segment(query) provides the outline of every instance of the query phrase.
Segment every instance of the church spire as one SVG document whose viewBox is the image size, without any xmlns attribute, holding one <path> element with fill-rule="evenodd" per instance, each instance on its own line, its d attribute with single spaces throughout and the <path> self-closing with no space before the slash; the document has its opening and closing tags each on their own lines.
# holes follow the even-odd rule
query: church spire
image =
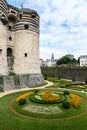
<svg viewBox="0 0 87 130">
<path fill-rule="evenodd" d="M 54 54 L 52 53 L 51 57 L 51 61 L 55 60 L 54 59 Z"/>
</svg>

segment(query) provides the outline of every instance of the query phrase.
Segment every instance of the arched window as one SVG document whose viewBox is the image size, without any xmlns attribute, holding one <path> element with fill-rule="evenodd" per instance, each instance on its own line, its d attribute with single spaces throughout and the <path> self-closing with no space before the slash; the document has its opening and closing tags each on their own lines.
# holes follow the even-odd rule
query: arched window
<svg viewBox="0 0 87 130">
<path fill-rule="evenodd" d="M 8 57 L 12 57 L 13 56 L 13 52 L 11 48 L 7 48 L 7 55 Z"/>
</svg>

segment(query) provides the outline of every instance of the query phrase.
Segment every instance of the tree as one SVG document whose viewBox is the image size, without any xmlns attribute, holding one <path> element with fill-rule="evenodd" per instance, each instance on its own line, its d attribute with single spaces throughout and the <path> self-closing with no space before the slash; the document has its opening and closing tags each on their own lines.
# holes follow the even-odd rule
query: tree
<svg viewBox="0 0 87 130">
<path fill-rule="evenodd" d="M 74 57 L 73 55 L 69 54 L 67 55 L 66 55 L 61 58 L 57 60 L 57 65 L 66 64 L 71 64 L 78 63 L 78 62 Z"/>
</svg>

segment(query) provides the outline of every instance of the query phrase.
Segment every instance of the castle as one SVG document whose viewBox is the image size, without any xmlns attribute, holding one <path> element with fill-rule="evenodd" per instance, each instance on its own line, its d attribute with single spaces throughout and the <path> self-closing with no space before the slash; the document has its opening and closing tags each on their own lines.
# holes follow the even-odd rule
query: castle
<svg viewBox="0 0 87 130">
<path fill-rule="evenodd" d="M 0 75 L 7 75 L 12 72 L 18 75 L 28 75 L 30 76 L 28 78 L 30 83 L 30 79 L 31 79 L 37 82 L 34 84 L 32 85 L 39 84 L 37 83 L 39 81 L 40 85 L 43 81 L 43 79 L 41 73 L 39 59 L 39 17 L 38 13 L 34 10 L 26 8 L 22 8 L 20 9 L 11 5 L 8 4 L 6 0 L 0 0 Z M 35 80 L 39 79 L 38 80 L 38 81 Z M 33 84 L 29 84 L 31 85 Z M 22 80 L 21 81 L 22 83 Z"/>
</svg>

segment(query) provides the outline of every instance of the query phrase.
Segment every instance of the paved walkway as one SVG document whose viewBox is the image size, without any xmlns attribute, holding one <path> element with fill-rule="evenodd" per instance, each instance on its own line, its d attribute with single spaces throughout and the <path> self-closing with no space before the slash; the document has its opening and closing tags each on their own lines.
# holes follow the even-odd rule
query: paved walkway
<svg viewBox="0 0 87 130">
<path fill-rule="evenodd" d="M 29 90 L 33 90 L 36 89 L 34 90 L 38 89 L 42 89 L 47 87 L 53 85 L 53 83 L 49 81 L 46 81 L 47 84 L 46 85 L 34 88 L 30 88 L 26 87 L 28 88 L 23 88 L 12 90 L 10 90 L 0 93 L 0 97 L 2 97 L 9 94 L 13 93 L 18 92 Z"/>
</svg>

